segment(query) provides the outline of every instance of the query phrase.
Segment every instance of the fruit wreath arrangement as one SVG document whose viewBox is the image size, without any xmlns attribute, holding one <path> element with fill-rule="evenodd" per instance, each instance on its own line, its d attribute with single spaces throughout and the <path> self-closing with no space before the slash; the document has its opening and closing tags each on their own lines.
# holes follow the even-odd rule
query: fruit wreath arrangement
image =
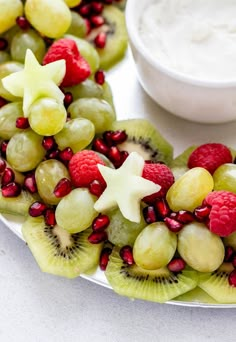
<svg viewBox="0 0 236 342">
<path fill-rule="evenodd" d="M 127 46 L 127 38 L 123 9 L 126 1 L 32 0 L 0 0 L 0 154 L 0 172 L 1 178 L 0 213 L 23 216 L 22 233 L 25 240 L 42 271 L 70 278 L 93 272 L 98 268 L 104 271 L 109 285 L 120 295 L 158 302 L 173 300 L 203 300 L 209 303 L 236 303 L 236 177 L 235 150 L 219 143 L 208 143 L 198 146 L 192 146 L 173 160 L 173 148 L 153 125 L 145 119 L 116 120 L 111 88 L 105 78 L 105 72 L 124 57 Z"/>
</svg>

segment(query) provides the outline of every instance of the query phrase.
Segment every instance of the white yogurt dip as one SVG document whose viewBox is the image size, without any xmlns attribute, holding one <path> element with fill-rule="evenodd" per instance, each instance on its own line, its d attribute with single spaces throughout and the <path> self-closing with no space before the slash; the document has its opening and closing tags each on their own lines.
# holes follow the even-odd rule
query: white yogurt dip
<svg viewBox="0 0 236 342">
<path fill-rule="evenodd" d="M 158 60 L 161 64 L 184 74 L 203 80 L 218 81 L 216 80 L 228 81 L 236 78 L 236 0 L 157 0 L 146 8 L 140 20 L 139 31 L 142 40 L 147 49 L 151 51 L 154 58 Z"/>
</svg>

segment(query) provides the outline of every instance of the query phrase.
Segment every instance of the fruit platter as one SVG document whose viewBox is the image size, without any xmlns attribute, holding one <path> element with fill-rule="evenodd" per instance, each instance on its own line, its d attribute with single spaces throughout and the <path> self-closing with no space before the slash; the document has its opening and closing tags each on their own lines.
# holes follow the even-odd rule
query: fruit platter
<svg viewBox="0 0 236 342">
<path fill-rule="evenodd" d="M 25 241 L 40 269 L 53 275 L 70 278 L 83 277 L 100 285 L 113 289 L 117 294 L 131 298 L 177 305 L 209 307 L 236 307 L 236 155 L 233 142 L 234 125 L 208 126 L 195 125 L 176 118 L 162 110 L 146 96 L 137 81 L 125 27 L 125 1 L 31 0 L 22 1 L 12 0 L 0 1 L 1 15 L 7 19 L 0 21 L 0 171 L 1 181 L 0 204 L 1 221 L 18 236 Z M 190 132 L 186 141 L 181 126 Z M 225 132 L 231 129 L 232 135 L 224 136 Z M 198 136 L 195 141 L 192 137 L 192 131 Z"/>
</svg>

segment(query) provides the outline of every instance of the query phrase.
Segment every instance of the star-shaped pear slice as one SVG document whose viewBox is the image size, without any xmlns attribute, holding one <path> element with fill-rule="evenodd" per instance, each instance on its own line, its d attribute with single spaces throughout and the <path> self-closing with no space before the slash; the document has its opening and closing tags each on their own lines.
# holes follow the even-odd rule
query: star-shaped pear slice
<svg viewBox="0 0 236 342">
<path fill-rule="evenodd" d="M 38 62 L 32 51 L 29 48 L 26 52 L 24 68 L 23 70 L 13 73 L 9 75 L 2 79 L 2 81 L 4 88 L 14 95 L 23 98 L 23 108 L 24 116 L 27 117 L 29 113 L 29 109 L 33 102 L 37 99 L 41 97 L 48 97 L 53 98 L 59 101 L 59 102 L 63 102 L 64 96 L 63 92 L 59 89 L 58 85 L 60 84 L 64 77 L 66 71 L 66 67 L 65 60 L 59 60 L 48 64 L 43 66 L 40 64 Z"/>
<path fill-rule="evenodd" d="M 113 169 L 103 165 L 98 164 L 99 170 L 107 184 L 106 188 L 94 205 L 95 210 L 99 212 L 105 212 L 118 206 L 123 216 L 127 219 L 133 222 L 140 222 L 141 217 L 140 210 L 140 202 L 144 197 L 159 191 L 161 187 L 157 184 L 142 177 L 142 173 L 144 166 L 144 159 L 136 152 L 132 152 L 125 161 L 121 167 L 117 169 Z"/>
</svg>

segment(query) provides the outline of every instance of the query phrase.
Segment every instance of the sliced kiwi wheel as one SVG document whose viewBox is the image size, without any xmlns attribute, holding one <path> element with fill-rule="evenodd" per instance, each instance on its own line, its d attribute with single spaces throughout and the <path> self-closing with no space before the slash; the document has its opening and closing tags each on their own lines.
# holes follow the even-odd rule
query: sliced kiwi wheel
<svg viewBox="0 0 236 342">
<path fill-rule="evenodd" d="M 167 268 L 163 268 L 156 270 L 145 270 L 135 265 L 129 266 L 123 262 L 119 255 L 119 250 L 115 247 L 110 257 L 108 265 L 105 274 L 114 291 L 121 295 L 129 297 L 163 303 L 176 297 L 196 287 L 197 285 L 197 273 L 194 271 L 184 271 L 178 274 L 171 273 Z"/>
<path fill-rule="evenodd" d="M 45 225 L 44 218 L 40 217 L 34 218 L 28 217 L 22 227 L 23 236 L 42 271 L 56 275 L 63 276 L 69 278 L 74 278 L 98 265 L 99 259 L 103 244 L 92 244 L 88 241 L 88 237 L 91 233 L 91 229 L 88 229 L 80 233 L 70 234 L 57 225 L 53 227 L 47 226 Z"/>
<path fill-rule="evenodd" d="M 127 140 L 123 143 L 118 146 L 120 150 L 129 152 L 135 151 L 142 155 L 145 160 L 150 160 L 154 162 L 163 162 L 168 165 L 172 162 L 173 156 L 173 148 L 170 144 L 150 122 L 144 119 L 130 119 L 126 120 L 114 121 L 112 128 L 114 130 L 125 130 L 128 136 Z"/>
<path fill-rule="evenodd" d="M 197 285 L 197 287 L 175 298 L 176 301 L 193 302 L 211 304 L 217 304 L 218 302 L 209 295 L 199 287 Z"/>
<path fill-rule="evenodd" d="M 97 28 L 92 30 L 90 34 L 86 38 L 91 42 L 93 42 L 96 36 L 101 32 L 106 32 L 107 36 L 106 44 L 104 48 L 96 48 L 98 53 L 100 57 L 100 68 L 107 70 L 123 58 L 127 48 L 128 41 L 124 13 L 119 9 L 112 5 L 108 5 L 110 6 L 105 6 L 102 14 L 105 20 L 105 24 Z"/>
<path fill-rule="evenodd" d="M 199 275 L 199 282 L 198 286 L 202 289 L 219 303 L 228 304 L 236 303 L 236 287 L 230 286 L 228 281 L 228 277 L 234 268 L 231 263 L 223 263 L 218 270 L 211 273 L 203 273 Z"/>
<path fill-rule="evenodd" d="M 28 214 L 29 207 L 35 200 L 35 198 L 27 191 L 22 190 L 19 196 L 10 198 L 11 197 L 5 197 L 3 196 L 1 190 L 0 193 L 0 213 L 3 214 L 10 214 L 14 215 L 27 216 Z"/>
</svg>

